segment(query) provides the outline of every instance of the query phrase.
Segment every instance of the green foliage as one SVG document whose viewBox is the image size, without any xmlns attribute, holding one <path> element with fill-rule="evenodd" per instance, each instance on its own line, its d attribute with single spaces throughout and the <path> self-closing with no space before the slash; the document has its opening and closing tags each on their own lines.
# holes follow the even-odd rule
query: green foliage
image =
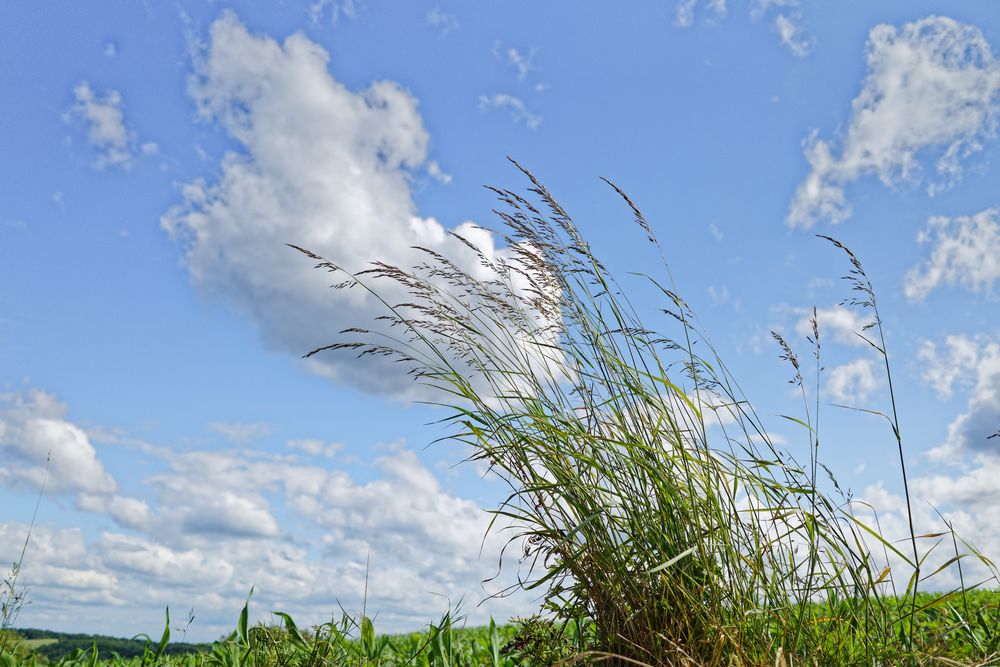
<svg viewBox="0 0 1000 667">
<path fill-rule="evenodd" d="M 300 630 L 290 615 L 275 611 L 278 625 L 249 625 L 248 601 L 239 615 L 235 629 L 228 637 L 209 646 L 202 646 L 198 652 L 181 654 L 171 651 L 168 643 L 161 650 L 147 642 L 141 655 L 123 656 L 112 650 L 102 652 L 97 645 L 116 646 L 106 638 L 95 640 L 89 648 L 77 648 L 54 662 L 59 667 L 210 667 L 389 667 L 408 665 L 419 667 L 514 667 L 536 663 L 518 661 L 502 654 L 501 647 L 514 637 L 515 627 L 498 626 L 491 621 L 489 628 L 456 628 L 454 616 L 449 612 L 423 632 L 400 635 L 377 634 L 373 621 L 366 616 L 354 617 L 346 613 L 338 620 L 317 626 L 305 632 Z M 30 651 L 14 654 L 0 654 L 1 667 L 36 667 L 46 660 Z"/>
<path fill-rule="evenodd" d="M 568 661 L 577 654 L 570 638 L 550 620 L 535 615 L 524 619 L 514 619 L 519 628 L 515 636 L 500 652 L 514 657 L 519 664 L 546 666 Z"/>
<path fill-rule="evenodd" d="M 597 648 L 595 629 L 590 622 L 560 624 L 535 615 L 509 625 L 463 628 L 449 612 L 422 632 L 399 635 L 378 635 L 373 622 L 345 614 L 338 620 L 302 631 L 288 613 L 274 612 L 277 625 L 244 625 L 241 611 L 234 631 L 226 638 L 211 645 L 182 645 L 195 652 L 178 653 L 170 643 L 158 654 L 150 642 L 142 643 L 145 653 L 124 656 L 108 647 L 128 645 L 128 641 L 96 636 L 88 647 L 79 647 L 51 662 L 29 648 L 34 640 L 19 638 L 13 653 L 0 653 L 0 667 L 141 667 L 462 667 L 535 667 L 586 663 L 605 664 L 608 656 Z M 915 628 L 926 658 L 915 663 L 943 660 L 945 664 L 985 664 L 984 656 L 997 656 L 1000 649 L 1000 593 L 993 591 L 970 591 L 964 596 L 955 596 L 955 604 L 939 603 L 932 593 L 919 593 L 917 604 L 928 608 Z M 838 614 L 848 613 L 853 605 L 844 601 L 809 604 L 805 621 L 823 628 Z M 882 598 L 892 614 L 905 614 L 912 598 Z M 831 635 L 827 654 L 840 649 L 846 656 L 853 648 L 833 646 L 839 639 Z M 859 625 L 853 641 L 862 646 L 866 642 L 865 627 Z M 65 635 L 40 631 L 27 631 L 51 639 Z M 835 664 L 865 664 L 846 660 Z"/>
</svg>

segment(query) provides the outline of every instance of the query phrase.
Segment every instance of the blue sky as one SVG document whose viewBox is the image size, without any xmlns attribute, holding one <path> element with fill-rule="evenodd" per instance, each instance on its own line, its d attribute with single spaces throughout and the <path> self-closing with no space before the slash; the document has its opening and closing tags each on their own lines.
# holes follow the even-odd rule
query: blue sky
<svg viewBox="0 0 1000 667">
<path fill-rule="evenodd" d="M 457 463 L 466 453 L 437 439 L 439 412 L 410 403 L 415 389 L 393 369 L 330 354 L 306 363 L 299 356 L 377 313 L 370 300 L 344 298 L 283 243 L 302 244 L 354 269 L 375 258 L 410 263 L 415 242 L 450 250 L 445 232 L 470 222 L 492 224 L 493 198 L 481 185 L 526 186 L 504 156 L 514 157 L 548 184 L 614 272 L 657 271 L 657 261 L 616 196 L 597 179 L 609 176 L 639 204 L 660 235 L 678 285 L 762 415 L 794 412 L 796 404 L 768 331 L 780 331 L 805 354 L 804 321 L 816 306 L 827 343 L 823 401 L 884 409 L 889 395 L 877 359 L 849 333 L 865 323 L 859 312 L 843 308 L 845 258 L 813 234 L 833 234 L 859 254 L 875 284 L 885 320 L 919 520 L 932 527 L 936 505 L 976 544 L 999 555 L 1000 452 L 987 436 L 1000 428 L 1000 325 L 995 290 L 1000 273 L 1000 203 L 997 193 L 1000 19 L 989 2 L 823 2 L 819 0 L 688 0 L 632 4 L 626 12 L 593 2 L 476 4 L 323 0 L 319 2 L 5 3 L 0 11 L 0 378 L 0 558 L 13 562 L 24 541 L 48 452 L 53 460 L 21 577 L 32 599 L 20 625 L 127 635 L 156 631 L 164 606 L 196 612 L 189 638 L 212 639 L 229 628 L 252 584 L 259 613 L 278 607 L 309 623 L 360 605 L 369 553 L 369 599 L 384 630 L 418 628 L 461 598 L 473 621 L 529 612 L 531 596 L 480 603 L 502 536 L 483 539 L 488 509 L 502 498 L 503 488 Z M 891 434 L 864 414 L 824 408 L 824 458 L 845 486 L 880 505 L 888 530 L 902 530 L 898 466 Z M 774 417 L 767 422 L 790 450 L 801 446 L 802 436 Z M 655 322 L 656 299 L 635 282 L 639 306 Z"/>
</svg>

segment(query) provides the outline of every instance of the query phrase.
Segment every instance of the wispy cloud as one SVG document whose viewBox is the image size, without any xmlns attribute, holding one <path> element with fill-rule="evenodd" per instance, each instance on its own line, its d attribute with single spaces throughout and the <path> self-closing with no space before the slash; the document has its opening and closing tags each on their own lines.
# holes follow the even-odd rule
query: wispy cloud
<svg viewBox="0 0 1000 667">
<path fill-rule="evenodd" d="M 775 18 L 774 25 L 776 30 L 782 43 L 795 55 L 803 58 L 813 50 L 813 43 L 812 39 L 806 37 L 803 33 L 798 17 L 792 15 L 780 14 Z"/>
<path fill-rule="evenodd" d="M 254 440 L 268 436 L 273 432 L 273 426 L 265 422 L 255 422 L 251 423 L 243 422 L 236 422 L 214 421 L 207 426 L 209 430 L 222 436 L 228 440 L 235 443 L 244 444 Z"/>
<path fill-rule="evenodd" d="M 699 4 L 699 0 L 680 0 L 675 4 L 674 13 L 674 24 L 679 27 L 690 27 L 694 22 L 695 7 Z M 725 18 L 727 14 L 727 5 L 726 0 L 707 0 L 706 5 L 714 18 L 719 19 Z"/>
<path fill-rule="evenodd" d="M 319 23 L 326 22 L 330 24 L 337 24 L 341 18 L 356 19 L 364 0 L 316 0 L 308 7 L 308 13 L 310 20 L 314 23 Z"/>
<path fill-rule="evenodd" d="M 505 60 L 507 64 L 515 69 L 519 81 L 523 81 L 527 77 L 529 73 L 535 69 L 534 60 L 537 53 L 537 49 L 533 48 L 526 53 L 520 51 L 516 48 L 512 47 L 508 47 L 504 48 L 501 43 L 497 42 L 494 46 L 494 55 Z"/>
<path fill-rule="evenodd" d="M 127 127 L 124 119 L 122 95 L 117 91 L 109 88 L 102 96 L 96 93 L 86 81 L 82 81 L 73 90 L 75 103 L 66 116 L 67 121 L 81 121 L 87 126 L 89 143 L 98 151 L 98 156 L 94 164 L 99 169 L 110 167 L 130 168 L 137 153 L 154 154 L 158 151 L 158 145 L 152 142 L 146 142 L 138 146 L 135 132 Z"/>
<path fill-rule="evenodd" d="M 425 18 L 425 22 L 427 26 L 437 29 L 442 36 L 446 36 L 452 32 L 461 28 L 457 15 L 443 11 L 440 7 L 436 7 L 427 12 Z"/>
<path fill-rule="evenodd" d="M 453 179 L 452 175 L 443 171 L 437 161 L 431 160 L 427 163 L 427 173 L 435 180 L 440 183 L 445 184 L 451 183 Z"/>
<path fill-rule="evenodd" d="M 344 449 L 343 443 L 335 442 L 327 442 L 322 439 L 299 439 L 289 440 L 286 444 L 291 449 L 300 451 L 313 456 L 322 456 L 328 458 L 334 458 L 338 453 Z"/>
<path fill-rule="evenodd" d="M 542 121 L 542 117 L 529 111 L 521 99 L 508 94 L 495 94 L 491 96 L 481 95 L 479 99 L 479 109 L 484 112 L 493 109 L 504 109 L 515 122 L 524 122 L 526 126 L 533 130 L 538 128 Z"/>
</svg>

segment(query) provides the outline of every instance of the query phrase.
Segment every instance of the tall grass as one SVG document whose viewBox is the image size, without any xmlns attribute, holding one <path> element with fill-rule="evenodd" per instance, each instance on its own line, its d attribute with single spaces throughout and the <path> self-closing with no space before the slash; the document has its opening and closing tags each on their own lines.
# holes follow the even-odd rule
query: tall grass
<svg viewBox="0 0 1000 667">
<path fill-rule="evenodd" d="M 20 585 L 21 570 L 31 538 L 38 512 L 48 479 L 49 469 L 51 461 L 51 450 L 47 455 L 42 482 L 39 489 L 31 520 L 28 527 L 23 545 L 17 559 L 12 563 L 9 571 L 0 582 L 0 655 L 12 648 L 14 635 L 12 629 L 21 611 L 27 602 L 27 589 Z"/>
<path fill-rule="evenodd" d="M 413 268 L 377 263 L 356 275 L 301 247 L 321 268 L 340 275 L 336 289 L 363 289 L 386 306 L 382 324 L 343 331 L 345 338 L 309 354 L 335 350 L 391 357 L 403 363 L 446 409 L 454 440 L 472 446 L 473 456 L 507 483 L 510 493 L 494 511 L 494 526 L 515 529 L 507 548 L 518 551 L 525 565 L 519 585 L 542 593 L 544 611 L 559 621 L 591 621 L 597 635 L 590 656 L 619 664 L 773 664 L 787 660 L 824 664 L 877 664 L 919 661 L 945 651 L 924 622 L 946 608 L 959 590 L 929 597 L 917 595 L 924 559 L 910 517 L 909 553 L 859 518 L 835 481 L 824 483 L 820 430 L 821 332 L 814 316 L 811 341 L 816 384 L 807 391 L 800 360 L 789 341 L 775 335 L 803 397 L 803 414 L 789 417 L 808 435 L 808 460 L 800 461 L 778 447 L 675 286 L 666 261 L 663 276 L 644 278 L 662 299 L 665 327 L 653 328 L 644 323 L 616 279 L 594 253 L 565 210 L 533 175 L 515 163 L 531 183 L 525 196 L 497 187 L 499 234 L 510 251 L 491 257 L 460 236 L 480 260 L 475 274 L 429 249 L 426 262 Z M 848 254 L 855 306 L 870 311 L 874 338 L 860 332 L 883 357 L 890 382 L 890 366 L 874 291 L 858 258 L 833 239 Z M 889 424 L 898 447 L 908 511 L 911 507 L 900 428 L 890 384 Z M 663 254 L 653 229 L 633 202 L 612 184 L 655 250 Z M 976 655 L 983 660 L 1000 649 L 996 632 L 982 636 Z M 408 296 L 398 303 L 386 296 L 402 289 Z M 976 557 L 997 577 L 992 562 L 976 553 Z"/>
</svg>

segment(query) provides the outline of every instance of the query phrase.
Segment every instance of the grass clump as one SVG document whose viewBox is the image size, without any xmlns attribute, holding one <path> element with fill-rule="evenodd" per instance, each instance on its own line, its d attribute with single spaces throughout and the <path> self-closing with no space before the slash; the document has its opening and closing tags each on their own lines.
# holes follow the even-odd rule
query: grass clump
<svg viewBox="0 0 1000 667">
<path fill-rule="evenodd" d="M 772 664 L 786 660 L 824 664 L 879 664 L 923 661 L 951 649 L 934 625 L 954 611 L 970 629 L 968 613 L 950 604 L 959 590 L 931 597 L 918 591 L 924 559 L 910 521 L 909 550 L 901 549 L 857 516 L 853 504 L 835 483 L 824 483 L 819 431 L 821 354 L 819 325 L 814 318 L 811 342 L 816 374 L 815 403 L 810 400 L 800 359 L 785 338 L 775 336 L 802 392 L 803 414 L 792 418 L 808 436 L 808 459 L 801 461 L 777 447 L 674 284 L 666 263 L 663 278 L 646 278 L 661 297 L 669 330 L 648 327 L 559 203 L 533 175 L 521 168 L 531 185 L 525 195 L 494 187 L 507 254 L 489 255 L 461 236 L 479 260 L 474 272 L 429 249 L 426 262 L 413 268 L 378 263 L 355 275 L 305 249 L 297 248 L 343 279 L 335 288 L 366 290 L 385 305 L 384 327 L 348 329 L 352 338 L 312 351 L 342 350 L 397 359 L 448 409 L 453 439 L 471 446 L 473 456 L 506 482 L 511 493 L 494 511 L 494 528 L 514 530 L 507 548 L 518 549 L 526 566 L 518 585 L 542 593 L 544 614 L 560 626 L 573 621 L 592 624 L 595 638 L 584 656 L 617 664 Z M 875 293 L 858 258 L 831 238 L 849 256 L 853 306 L 869 312 L 873 322 L 860 334 L 882 355 L 891 384 L 890 368 Z M 653 230 L 633 202 L 612 184 L 655 249 L 661 248 Z M 994 632 L 990 643 L 976 642 L 965 657 L 988 661 L 997 649 Z M 903 446 L 893 395 L 888 420 L 904 466 Z M 996 572 L 988 558 L 974 554 L 992 574 Z M 390 301 L 401 289 L 407 298 Z"/>
</svg>

